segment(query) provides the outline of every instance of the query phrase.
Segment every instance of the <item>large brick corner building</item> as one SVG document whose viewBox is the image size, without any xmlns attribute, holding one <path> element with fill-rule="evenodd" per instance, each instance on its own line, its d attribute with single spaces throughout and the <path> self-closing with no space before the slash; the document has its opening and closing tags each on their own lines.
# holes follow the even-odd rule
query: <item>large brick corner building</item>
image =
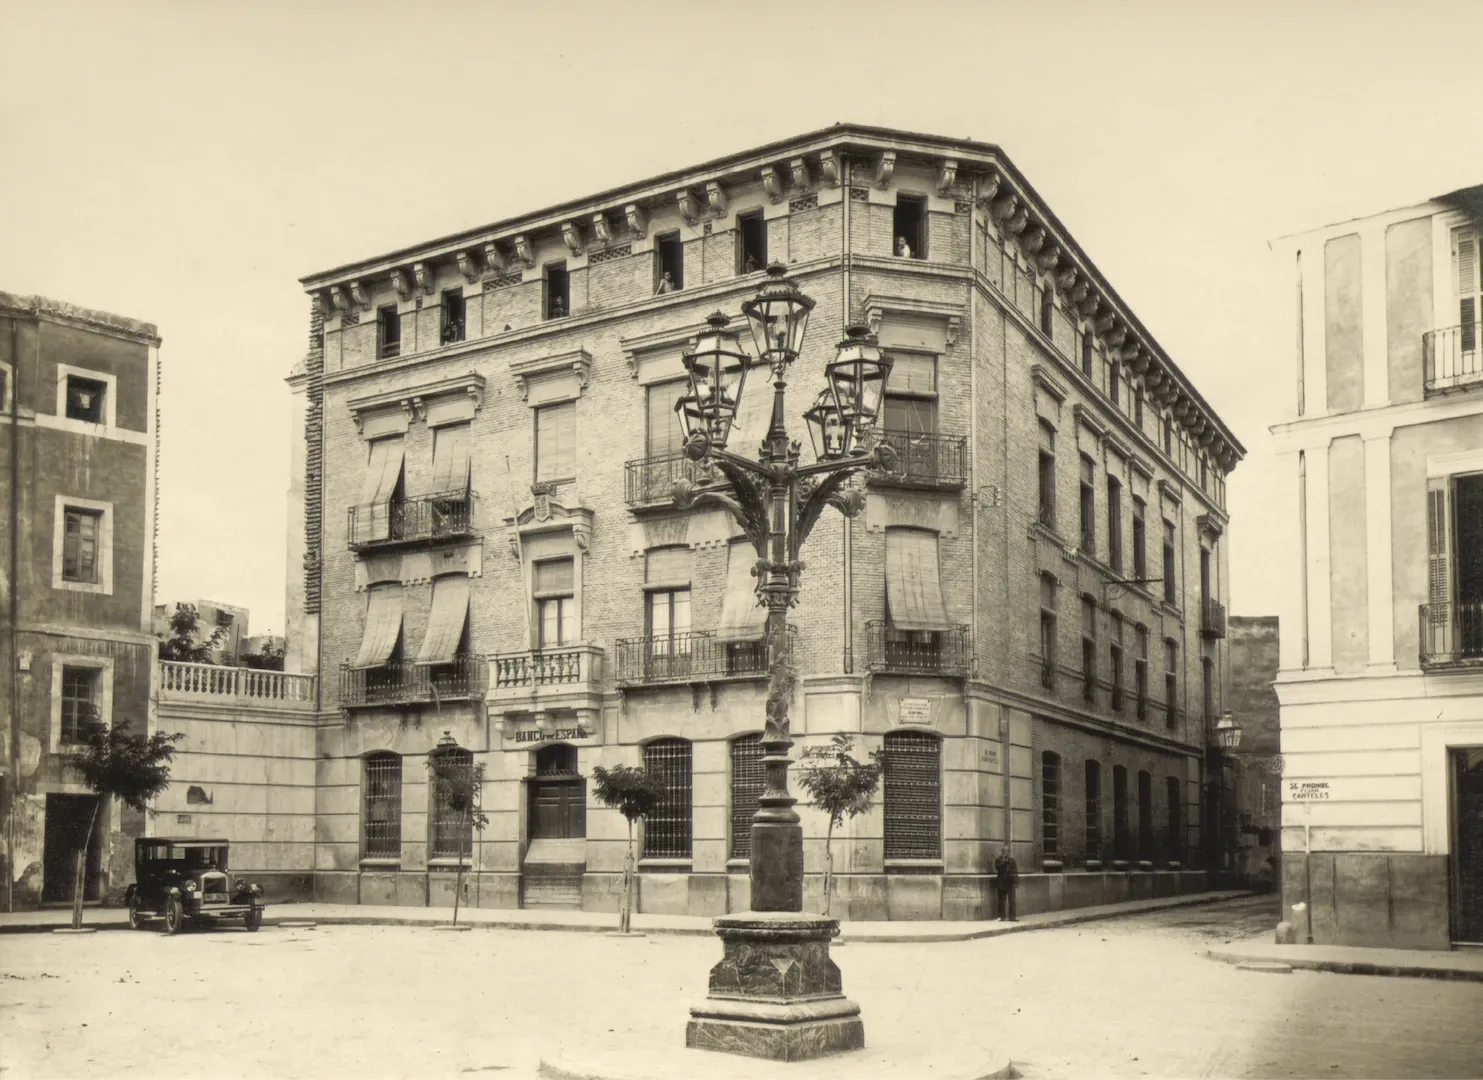
<svg viewBox="0 0 1483 1080">
<path fill-rule="evenodd" d="M 1204 749 L 1224 688 L 1225 478 L 1244 450 L 1005 155 L 992 145 L 843 125 L 304 278 L 314 305 L 308 356 L 291 378 L 305 426 L 296 461 L 292 562 L 305 570 L 290 586 L 290 663 L 320 676 L 314 888 L 323 901 L 447 904 L 460 851 L 473 847 L 468 899 L 487 905 L 616 906 L 625 834 L 623 819 L 593 803 L 587 781 L 595 764 L 644 763 L 664 776 L 670 797 L 641 833 L 641 911 L 715 914 L 747 907 L 748 826 L 761 783 L 759 748 L 765 678 L 749 551 L 723 513 L 674 510 L 671 482 L 690 473 L 673 417 L 685 346 L 716 309 L 734 316 L 777 260 L 817 302 L 788 400 L 797 434 L 847 324 L 866 323 L 894 357 L 883 435 L 901 452 L 898 472 L 862 480 L 867 508 L 854 521 L 826 516 L 810 539 L 796 624 L 800 673 L 794 732 L 801 744 L 849 731 L 861 753 L 883 748 L 887 768 L 880 800 L 836 837 L 837 912 L 849 918 L 976 918 L 991 909 L 991 858 L 1007 840 L 1023 872 L 1022 906 L 1034 910 L 1198 889 Z M 487 829 L 469 838 L 428 792 L 430 751 L 482 762 Z M 754 378 L 732 447 L 755 446 L 769 400 Z M 817 907 L 824 828 L 804 807 L 809 904 Z"/>
</svg>

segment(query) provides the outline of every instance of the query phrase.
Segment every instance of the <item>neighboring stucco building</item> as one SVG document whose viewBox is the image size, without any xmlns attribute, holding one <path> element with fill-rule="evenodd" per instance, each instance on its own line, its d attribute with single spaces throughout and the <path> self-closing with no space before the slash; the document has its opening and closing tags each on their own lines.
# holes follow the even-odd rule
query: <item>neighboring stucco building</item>
<svg viewBox="0 0 1483 1080">
<path fill-rule="evenodd" d="M 1453 941 L 1483 942 L 1483 499 L 1483 353 L 1479 353 L 1480 291 L 1478 258 L 1483 188 L 1469 188 L 1416 205 L 1282 239 L 1277 246 L 1294 291 L 1294 418 L 1272 428 L 1289 482 L 1271 498 L 1273 519 L 1296 523 L 1296 541 L 1284 560 L 1280 696 L 1284 783 L 1283 892 L 1286 905 L 1307 899 L 1314 942 L 1446 948 Z"/>
<path fill-rule="evenodd" d="M 817 303 L 788 398 L 796 435 L 847 324 L 867 323 L 895 358 L 883 428 L 902 456 L 897 474 L 863 479 L 867 509 L 853 522 L 826 515 L 809 539 L 797 623 L 800 675 L 793 732 L 802 743 L 850 731 L 860 753 L 883 749 L 888 768 L 879 804 L 836 837 L 837 912 L 849 918 L 980 918 L 992 909 L 991 858 L 1010 841 L 1023 873 L 1021 908 L 1032 911 L 1195 889 L 1205 744 L 1225 697 L 1225 479 L 1243 448 L 1003 153 L 992 145 L 843 125 L 306 277 L 314 303 L 308 356 L 290 378 L 303 424 L 291 494 L 289 618 L 289 671 L 321 673 L 314 890 L 322 900 L 446 904 L 465 836 L 450 816 L 429 811 L 427 757 L 446 731 L 458 756 L 484 765 L 483 811 L 468 896 L 486 905 L 617 906 L 625 823 L 593 802 L 587 780 L 595 764 L 643 763 L 665 776 L 671 799 L 643 826 L 640 910 L 710 914 L 746 908 L 748 827 L 759 788 L 764 669 L 749 550 L 722 512 L 678 512 L 669 501 L 673 479 L 692 475 L 674 420 L 685 346 L 715 309 L 734 315 L 778 260 Z M 754 375 L 732 447 L 755 445 L 770 401 Z M 804 809 L 809 903 L 817 906 L 823 823 Z"/>
<path fill-rule="evenodd" d="M 169 601 L 155 605 L 153 625 L 156 636 L 162 639 L 170 634 L 170 620 L 181 603 L 186 603 L 195 609 L 198 621 L 197 640 L 203 643 L 218 635 L 217 644 L 212 653 L 214 664 L 239 664 L 243 656 L 252 650 L 248 647 L 250 614 L 248 608 L 203 599 L 194 601 Z"/>
<path fill-rule="evenodd" d="M 7 496 L 0 526 L 0 696 L 6 752 L 4 795 L 7 900 L 17 906 L 72 898 L 74 853 L 80 848 L 96 803 L 65 765 L 94 713 L 107 724 L 127 719 L 139 734 L 151 727 L 153 579 L 155 575 L 157 415 L 160 339 L 154 325 L 49 299 L 0 293 L 0 473 Z M 90 899 L 128 883 L 133 849 L 119 837 L 143 834 L 144 820 L 116 804 L 101 807 L 87 861 L 85 896 Z"/>
</svg>

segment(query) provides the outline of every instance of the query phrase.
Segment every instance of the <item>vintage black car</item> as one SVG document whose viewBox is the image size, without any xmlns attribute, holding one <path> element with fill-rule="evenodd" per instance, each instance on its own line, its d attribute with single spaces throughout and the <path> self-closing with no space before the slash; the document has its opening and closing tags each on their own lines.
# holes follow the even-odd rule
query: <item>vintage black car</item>
<svg viewBox="0 0 1483 1080">
<path fill-rule="evenodd" d="M 250 932 L 261 928 L 264 908 L 261 888 L 238 877 L 234 883 L 228 869 L 229 840 L 223 839 L 148 837 L 135 839 L 136 881 L 125 890 L 131 928 L 141 929 L 151 920 L 160 919 L 167 934 L 177 934 L 188 921 L 202 923 L 227 919 L 241 919 Z"/>
</svg>

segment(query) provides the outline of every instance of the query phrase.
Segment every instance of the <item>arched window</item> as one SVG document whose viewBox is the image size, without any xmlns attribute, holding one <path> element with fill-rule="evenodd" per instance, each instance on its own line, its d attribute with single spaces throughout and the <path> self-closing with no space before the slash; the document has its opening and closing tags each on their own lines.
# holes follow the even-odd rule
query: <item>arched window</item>
<svg viewBox="0 0 1483 1080">
<path fill-rule="evenodd" d="M 1139 771 L 1138 778 L 1139 826 L 1138 831 L 1138 856 L 1141 861 L 1151 861 L 1154 857 L 1153 801 L 1151 774 L 1147 771 Z"/>
<path fill-rule="evenodd" d="M 1044 859 L 1057 860 L 1060 854 L 1060 810 L 1061 760 L 1059 755 L 1050 750 L 1042 753 L 1041 770 L 1042 789 L 1041 798 L 1042 843 Z"/>
<path fill-rule="evenodd" d="M 401 795 L 402 761 L 399 755 L 389 752 L 376 752 L 363 757 L 362 783 L 361 859 L 401 858 Z"/>
<path fill-rule="evenodd" d="M 474 756 L 472 751 L 457 747 L 443 747 L 430 752 L 429 803 L 429 859 L 469 857 L 472 852 L 472 820 L 473 806 L 469 804 L 473 785 Z"/>
<path fill-rule="evenodd" d="M 1130 838 L 1129 831 L 1127 791 L 1127 769 L 1120 764 L 1113 767 L 1113 808 L 1114 826 L 1113 849 L 1114 859 L 1124 861 L 1129 858 Z"/>
<path fill-rule="evenodd" d="M 645 745 L 643 751 L 645 770 L 659 779 L 664 786 L 665 794 L 660 803 L 644 820 L 643 858 L 689 858 L 692 854 L 692 748 L 687 740 L 676 738 L 663 738 Z"/>
<path fill-rule="evenodd" d="M 564 743 L 553 743 L 540 748 L 536 753 L 536 776 L 543 778 L 573 777 L 579 775 L 576 748 Z"/>
<path fill-rule="evenodd" d="M 1184 839 L 1182 785 L 1178 777 L 1171 776 L 1166 778 L 1166 791 L 1168 822 L 1167 860 L 1171 863 L 1182 863 L 1183 859 Z"/>
<path fill-rule="evenodd" d="M 884 820 L 884 858 L 889 859 L 940 859 L 942 855 L 941 834 L 941 747 L 937 737 L 917 731 L 894 731 L 886 734 L 884 740 L 883 816 Z"/>
<path fill-rule="evenodd" d="M 731 781 L 731 815 L 730 859 L 749 859 L 751 852 L 751 824 L 758 806 L 758 798 L 764 787 L 761 734 L 750 734 L 734 739 L 730 744 Z"/>
<path fill-rule="evenodd" d="M 1100 761 L 1090 759 L 1085 762 L 1085 859 L 1089 863 L 1098 861 L 1102 858 L 1100 820 L 1101 778 Z"/>
</svg>

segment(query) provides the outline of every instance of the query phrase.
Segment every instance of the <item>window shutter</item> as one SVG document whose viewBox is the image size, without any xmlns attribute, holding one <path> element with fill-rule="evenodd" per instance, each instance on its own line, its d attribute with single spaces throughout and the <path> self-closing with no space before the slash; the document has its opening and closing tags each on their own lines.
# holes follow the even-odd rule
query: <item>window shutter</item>
<svg viewBox="0 0 1483 1080">
<path fill-rule="evenodd" d="M 646 585 L 668 585 L 687 586 L 691 583 L 692 569 L 691 549 L 687 547 L 674 546 L 649 549 L 646 553 Z"/>
<path fill-rule="evenodd" d="M 930 395 L 936 392 L 936 355 L 893 351 L 891 355 L 892 365 L 887 382 L 889 392 L 895 394 L 915 394 Z"/>
<path fill-rule="evenodd" d="M 466 492 L 469 486 L 471 425 L 467 422 L 442 426 L 434 429 L 433 493 L 437 494 Z"/>
<path fill-rule="evenodd" d="M 1429 621 L 1433 628 L 1444 628 L 1450 623 L 1451 579 L 1451 534 L 1450 477 L 1430 479 L 1427 493 L 1428 587 Z M 1434 638 L 1439 633 L 1445 634 L 1445 629 L 1433 629 Z"/>
<path fill-rule="evenodd" d="M 574 569 L 573 560 L 568 558 L 544 561 L 535 564 L 534 588 L 537 595 L 570 595 L 574 588 Z"/>
<path fill-rule="evenodd" d="M 1454 262 L 1459 311 L 1461 346 L 1462 352 L 1473 352 L 1477 346 L 1477 325 L 1479 320 L 1478 299 L 1480 288 L 1478 259 L 1479 255 L 1479 234 L 1470 230 L 1459 230 L 1454 233 Z"/>
</svg>

